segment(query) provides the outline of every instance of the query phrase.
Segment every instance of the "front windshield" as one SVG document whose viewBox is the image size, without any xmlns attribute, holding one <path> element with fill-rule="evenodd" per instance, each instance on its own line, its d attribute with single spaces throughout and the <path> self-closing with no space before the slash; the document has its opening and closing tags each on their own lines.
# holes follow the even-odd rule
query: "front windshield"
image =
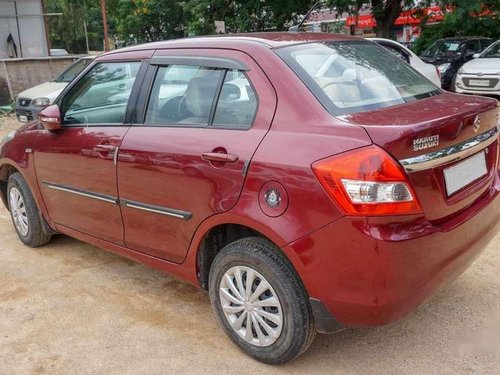
<svg viewBox="0 0 500 375">
<path fill-rule="evenodd" d="M 444 56 L 448 56 L 459 55 L 463 52 L 466 43 L 464 41 L 456 40 L 439 40 L 434 43 L 426 50 L 424 51 L 422 55 L 427 57 Z"/>
<path fill-rule="evenodd" d="M 346 115 L 409 102 L 440 94 L 440 90 L 399 58 L 378 45 L 368 42 L 325 42 L 303 44 L 277 49 L 278 54 L 293 70 L 327 109 L 334 115 Z"/>
<path fill-rule="evenodd" d="M 56 82 L 71 82 L 86 66 L 90 64 L 92 60 L 88 59 L 80 59 L 68 67 L 63 73 L 54 80 Z"/>
<path fill-rule="evenodd" d="M 497 41 L 497 42 L 493 44 L 480 55 L 480 58 L 500 58 L 500 41 Z"/>
</svg>

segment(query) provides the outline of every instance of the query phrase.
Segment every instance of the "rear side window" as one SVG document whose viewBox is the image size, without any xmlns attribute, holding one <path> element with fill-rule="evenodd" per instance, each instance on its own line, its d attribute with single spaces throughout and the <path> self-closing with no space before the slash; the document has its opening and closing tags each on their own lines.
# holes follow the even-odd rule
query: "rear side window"
<svg viewBox="0 0 500 375">
<path fill-rule="evenodd" d="M 146 116 L 146 124 L 153 124 L 204 125 L 208 124 L 209 118 L 216 95 L 218 84 L 221 78 L 222 70 L 193 66 L 182 66 L 172 65 L 165 67 L 160 67 L 156 76 L 151 94 Z"/>
<path fill-rule="evenodd" d="M 250 83 L 246 77 L 242 72 L 235 70 L 227 71 L 221 90 L 213 122 L 213 126 L 225 126 L 227 125 L 236 127 L 247 128 L 252 124 L 257 108 L 257 101 L 255 93 Z"/>
<path fill-rule="evenodd" d="M 481 51 L 480 41 L 477 38 L 476 40 L 472 40 L 468 41 L 466 45 L 466 49 L 467 51 L 476 53 Z"/>
<path fill-rule="evenodd" d="M 64 124 L 122 124 L 125 115 L 127 103 L 138 72 L 141 62 L 114 62 L 112 63 L 101 63 L 97 64 L 81 79 L 72 87 L 62 100 L 61 106 Z"/>
<path fill-rule="evenodd" d="M 257 107 L 257 100 L 254 90 L 243 72 L 236 70 L 229 70 L 198 66 L 169 65 L 159 67 L 154 81 L 149 100 L 146 113 L 145 124 L 152 125 L 192 126 L 198 127 L 207 126 L 237 128 L 248 128 L 253 121 Z"/>
<path fill-rule="evenodd" d="M 483 50 L 490 46 L 494 41 L 493 39 L 481 39 L 481 46 L 482 50 Z"/>
</svg>

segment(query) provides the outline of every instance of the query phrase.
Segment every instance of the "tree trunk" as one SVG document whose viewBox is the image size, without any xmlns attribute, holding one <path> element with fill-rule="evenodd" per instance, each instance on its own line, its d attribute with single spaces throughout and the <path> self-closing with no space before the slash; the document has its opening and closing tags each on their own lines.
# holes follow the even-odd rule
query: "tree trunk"
<svg viewBox="0 0 500 375">
<path fill-rule="evenodd" d="M 390 38 L 392 29 L 396 20 L 402 12 L 402 0 L 386 0 L 385 2 L 382 0 L 372 0 L 372 13 L 376 21 L 377 25 L 375 30 L 377 37 Z"/>
<path fill-rule="evenodd" d="M 381 22 L 377 21 L 376 34 L 377 37 L 382 38 L 390 39 L 391 37 L 391 33 L 393 25 L 391 24 L 385 24 Z M 381 23 L 381 27 L 377 26 Z"/>
</svg>

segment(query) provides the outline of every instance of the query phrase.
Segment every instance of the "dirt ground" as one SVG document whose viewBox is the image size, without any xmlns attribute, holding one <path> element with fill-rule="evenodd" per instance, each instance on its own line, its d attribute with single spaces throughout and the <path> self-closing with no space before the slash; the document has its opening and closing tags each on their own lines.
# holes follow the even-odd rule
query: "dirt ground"
<svg viewBox="0 0 500 375">
<path fill-rule="evenodd" d="M 336 335 L 319 335 L 309 351 L 297 360 L 282 367 L 267 366 L 254 361 L 239 352 L 217 326 L 206 294 L 159 272 L 68 237 L 58 236 L 47 246 L 34 250 L 26 247 L 18 240 L 6 209 L 2 206 L 0 210 L 0 374 L 134 374 L 207 373 L 360 374 L 500 374 L 500 234 L 496 237 L 479 260 L 458 279 L 403 321 L 376 329 L 347 330 Z M 19 125 L 14 119 L 0 119 L 0 136 Z"/>
</svg>

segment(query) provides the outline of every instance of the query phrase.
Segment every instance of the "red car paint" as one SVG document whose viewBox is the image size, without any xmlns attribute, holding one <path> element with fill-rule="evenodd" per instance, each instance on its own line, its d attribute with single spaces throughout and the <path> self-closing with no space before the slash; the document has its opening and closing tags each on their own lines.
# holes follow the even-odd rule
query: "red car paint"
<svg viewBox="0 0 500 375">
<path fill-rule="evenodd" d="M 116 51 L 98 57 L 94 64 L 104 61 L 141 61 L 156 56 L 182 55 L 225 57 L 243 62 L 249 67 L 248 76 L 257 93 L 259 104 L 256 118 L 249 131 L 144 126 L 126 123 L 121 126 L 79 127 L 49 131 L 34 123 L 18 131 L 15 138 L 3 146 L 0 155 L 0 180 L 16 168 L 28 182 L 41 213 L 52 229 L 165 271 L 195 285 L 200 285 L 198 255 L 205 235 L 216 226 L 236 224 L 250 228 L 271 240 L 289 259 L 303 282 L 310 297 L 320 300 L 342 325 L 365 326 L 383 324 L 399 319 L 414 309 L 443 283 L 461 273 L 477 256 L 499 229 L 500 209 L 500 177 L 498 171 L 498 139 L 487 148 L 488 175 L 450 198 L 445 195 L 442 167 L 409 174 L 409 180 L 424 211 L 418 214 L 380 217 L 348 217 L 340 210 L 316 178 L 311 167 L 314 162 L 375 143 L 398 160 L 423 154 L 429 150 L 412 151 L 413 139 L 439 134 L 442 148 L 472 138 L 474 116 L 481 115 L 483 132 L 496 126 L 497 103 L 493 100 L 445 93 L 413 103 L 337 118 L 328 113 L 304 84 L 271 49 L 288 45 L 325 40 L 358 40 L 351 37 L 322 34 L 269 33 L 246 36 L 199 38 L 149 44 Z M 89 201 L 82 197 L 49 190 L 46 181 L 123 199 L 188 211 L 193 216 L 186 221 L 152 215 L 108 202 Z M 260 208 L 262 187 L 271 182 L 285 188 L 288 208 L 277 216 L 267 214 Z M 238 161 L 220 166 L 202 159 L 202 153 L 222 151 L 238 156 Z M 117 167 L 113 163 L 113 155 L 100 145 L 119 146 Z"/>
</svg>

